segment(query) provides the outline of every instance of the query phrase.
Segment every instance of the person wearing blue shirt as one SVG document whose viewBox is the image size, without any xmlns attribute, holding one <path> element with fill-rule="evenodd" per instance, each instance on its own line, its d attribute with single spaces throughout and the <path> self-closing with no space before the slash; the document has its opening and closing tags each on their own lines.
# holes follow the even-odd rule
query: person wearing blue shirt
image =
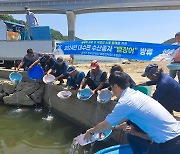
<svg viewBox="0 0 180 154">
<path fill-rule="evenodd" d="M 106 116 L 105 120 L 101 122 L 94 127 L 87 130 L 84 136 L 84 140 L 88 141 L 92 139 L 92 135 L 96 133 L 100 133 L 110 129 L 114 126 L 116 126 L 121 123 L 125 119 L 129 119 L 140 127 L 146 134 L 143 134 L 136 131 L 131 127 L 127 126 L 124 130 L 128 133 L 132 134 L 134 138 L 140 137 L 142 140 L 138 144 L 143 146 L 144 142 L 147 138 L 151 140 L 145 152 L 147 154 L 177 154 L 178 151 L 180 151 L 180 122 L 175 119 L 162 105 L 152 98 L 140 92 L 135 90 L 128 87 L 129 85 L 126 74 L 119 71 L 115 71 L 114 73 L 110 74 L 109 83 L 112 89 L 113 93 L 118 99 L 118 101 L 111 113 Z M 138 154 L 134 150 L 135 146 L 130 145 L 132 149 L 134 154 Z"/>
<path fill-rule="evenodd" d="M 63 82 L 64 83 L 63 79 L 67 79 L 69 75 L 67 73 L 68 64 L 66 63 L 62 57 L 58 57 L 56 61 L 52 67 L 51 67 L 47 73 L 47 75 L 52 74 L 57 78 L 55 78 L 56 82 L 58 79 L 60 82 L 60 86 Z"/>
<path fill-rule="evenodd" d="M 85 73 L 81 71 L 79 71 L 74 67 L 76 66 L 70 66 L 67 71 L 67 72 L 70 76 L 69 77 L 68 82 L 67 86 L 68 84 L 68 89 L 73 91 L 73 93 L 77 93 L 80 86 L 81 82 L 84 78 L 85 77 Z"/>
<path fill-rule="evenodd" d="M 42 56 L 42 54 L 34 52 L 33 49 L 29 48 L 28 50 L 27 48 L 27 54 L 26 54 L 21 62 L 16 69 L 16 71 L 20 71 L 18 70 L 22 67 L 24 67 L 24 70 L 27 71 L 32 64 L 38 59 L 39 59 L 40 56 Z"/>
<path fill-rule="evenodd" d="M 156 64 L 149 64 L 146 68 L 144 73 L 141 75 L 144 77 L 146 77 L 151 80 L 144 83 L 138 84 L 147 86 L 156 85 L 156 89 L 152 96 L 152 98 L 153 98 L 159 102 L 162 105 L 172 114 L 173 114 L 173 110 L 176 111 L 180 111 L 180 84 L 175 80 L 173 78 L 166 74 L 164 74 L 162 69 L 158 69 L 158 65 Z"/>
<path fill-rule="evenodd" d="M 44 55 L 35 61 L 29 68 L 30 69 L 35 65 L 40 64 L 42 67 L 45 73 L 46 74 L 49 69 L 52 68 L 52 67 L 55 63 L 55 58 L 48 54 L 44 54 Z"/>
</svg>

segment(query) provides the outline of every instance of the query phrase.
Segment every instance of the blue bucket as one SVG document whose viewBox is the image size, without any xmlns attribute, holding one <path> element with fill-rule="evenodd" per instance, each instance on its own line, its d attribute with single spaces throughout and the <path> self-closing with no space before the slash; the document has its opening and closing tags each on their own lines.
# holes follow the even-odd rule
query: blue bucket
<svg viewBox="0 0 180 154">
<path fill-rule="evenodd" d="M 148 87 L 144 86 L 137 86 L 132 89 L 137 90 L 149 96 L 150 94 L 150 89 Z"/>
<path fill-rule="evenodd" d="M 32 68 L 28 70 L 28 77 L 33 80 L 37 79 L 41 80 L 42 79 L 44 75 L 44 71 L 43 71 L 42 67 L 38 66 L 33 66 Z"/>
<path fill-rule="evenodd" d="M 77 94 L 77 98 L 81 100 L 88 100 L 92 95 L 92 90 L 88 88 L 85 88 L 83 89 L 79 92 Z"/>
<path fill-rule="evenodd" d="M 12 72 L 11 74 L 10 72 L 9 79 L 13 82 L 17 83 L 21 82 L 22 78 L 22 75 L 18 72 Z"/>
<path fill-rule="evenodd" d="M 123 145 L 117 145 L 103 149 L 95 153 L 98 154 L 133 154 L 132 150 L 129 144 L 125 144 Z"/>
</svg>

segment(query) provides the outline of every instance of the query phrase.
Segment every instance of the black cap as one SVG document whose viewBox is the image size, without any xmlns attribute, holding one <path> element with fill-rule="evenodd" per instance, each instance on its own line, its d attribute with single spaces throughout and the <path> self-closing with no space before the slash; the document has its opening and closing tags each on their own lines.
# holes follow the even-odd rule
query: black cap
<svg viewBox="0 0 180 154">
<path fill-rule="evenodd" d="M 25 6 L 24 8 L 25 10 L 29 10 L 31 9 L 27 6 Z"/>
<path fill-rule="evenodd" d="M 73 66 L 71 66 L 67 69 L 67 73 L 70 74 L 77 69 Z"/>
<path fill-rule="evenodd" d="M 58 57 L 56 61 L 58 64 L 62 64 L 63 60 L 63 58 L 62 57 Z"/>
<path fill-rule="evenodd" d="M 41 61 L 41 62 L 45 62 L 50 59 L 50 55 L 46 54 L 42 56 Z"/>
<path fill-rule="evenodd" d="M 33 51 L 30 47 L 28 50 L 27 48 L 27 53 L 33 53 Z"/>
<path fill-rule="evenodd" d="M 145 72 L 140 76 L 147 77 L 145 76 L 156 74 L 154 73 L 158 72 L 158 65 L 156 64 L 150 64 L 146 67 Z"/>
</svg>

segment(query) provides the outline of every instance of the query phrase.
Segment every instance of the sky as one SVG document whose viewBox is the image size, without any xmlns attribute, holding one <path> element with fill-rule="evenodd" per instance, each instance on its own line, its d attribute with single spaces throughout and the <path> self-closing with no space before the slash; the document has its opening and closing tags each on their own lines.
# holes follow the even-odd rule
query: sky
<svg viewBox="0 0 180 154">
<path fill-rule="evenodd" d="M 75 35 L 80 38 L 84 40 L 114 40 L 131 41 L 142 42 L 157 43 L 161 43 L 169 39 L 174 37 L 175 33 L 180 32 L 180 19 L 179 21 L 180 13 L 178 9 L 173 11 L 147 11 L 125 12 L 115 12 L 97 13 L 81 14 L 76 16 Z M 62 34 L 67 36 L 68 32 L 67 19 L 66 15 L 58 14 L 35 14 L 38 20 L 40 26 L 50 26 L 50 28 L 60 31 Z M 20 15 L 13 15 L 14 18 L 18 20 L 25 20 L 25 13 Z"/>
</svg>

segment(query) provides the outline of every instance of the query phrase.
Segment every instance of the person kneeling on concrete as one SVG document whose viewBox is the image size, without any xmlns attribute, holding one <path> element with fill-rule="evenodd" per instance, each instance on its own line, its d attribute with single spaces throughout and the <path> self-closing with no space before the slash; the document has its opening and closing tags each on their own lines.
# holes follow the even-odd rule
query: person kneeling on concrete
<svg viewBox="0 0 180 154">
<path fill-rule="evenodd" d="M 97 60 L 93 60 L 91 63 L 90 67 L 90 71 L 88 72 L 86 76 L 82 81 L 80 85 L 79 91 L 85 87 L 87 84 L 91 90 L 92 89 L 93 94 L 97 93 L 97 91 L 105 88 L 109 87 L 109 85 L 107 81 L 107 72 L 104 71 L 100 69 L 100 68 L 99 64 Z"/>
<path fill-rule="evenodd" d="M 28 50 L 27 48 L 27 54 L 26 54 L 21 62 L 16 69 L 16 71 L 20 71 L 19 70 L 23 65 L 24 69 L 25 70 L 27 71 L 32 64 L 37 60 L 38 60 L 41 55 L 42 57 L 42 54 L 34 52 L 33 51 L 33 50 L 29 48 Z"/>
<path fill-rule="evenodd" d="M 55 77 L 56 82 L 58 80 L 60 81 L 59 85 L 62 85 L 60 84 L 64 83 L 63 79 L 68 79 L 68 75 L 69 76 L 67 72 L 68 65 L 67 64 L 62 57 L 58 57 L 56 61 L 52 67 L 51 67 L 47 73 L 47 75 L 51 74 L 55 76 L 56 78 Z"/>
<path fill-rule="evenodd" d="M 141 75 L 144 77 L 146 77 L 151 80 L 144 83 L 138 84 L 141 85 L 147 86 L 156 85 L 156 89 L 152 97 L 156 100 L 163 106 L 172 114 L 173 114 L 173 110 L 176 111 L 180 111 L 180 84 L 175 80 L 173 78 L 166 74 L 164 74 L 162 69 L 158 69 L 158 65 L 156 64 L 149 64 L 146 68 L 144 73 Z"/>
<path fill-rule="evenodd" d="M 68 85 L 67 83 L 68 87 L 68 90 L 72 90 L 74 92 L 72 93 L 77 93 L 80 86 L 81 82 L 84 78 L 85 77 L 85 73 L 81 71 L 79 71 L 74 67 L 76 66 L 70 66 L 67 71 L 68 74 L 70 75 L 68 79 Z"/>
<path fill-rule="evenodd" d="M 40 64 L 42 67 L 45 73 L 45 74 L 49 71 L 50 67 L 51 69 L 52 67 L 55 63 L 55 58 L 48 54 L 44 54 L 43 56 L 38 59 L 32 64 L 30 65 L 29 69 L 30 69 L 35 65 Z"/>
<path fill-rule="evenodd" d="M 126 74 L 122 72 L 116 71 L 110 75 L 109 79 L 109 83 L 112 89 L 114 95 L 119 98 L 118 102 L 115 106 L 111 113 L 106 116 L 105 120 L 101 122 L 94 127 L 87 130 L 83 139 L 88 141 L 92 139 L 92 134 L 103 132 L 106 130 L 112 129 L 113 126 L 117 126 L 125 118 L 126 118 L 132 121 L 140 127 L 146 134 L 139 133 L 135 131 L 134 132 L 128 131 L 132 134 L 131 138 L 135 138 L 133 139 L 140 142 L 137 143 L 143 147 L 145 141 L 150 138 L 152 140 L 147 147 L 146 152 L 148 154 L 177 154 L 178 151 L 180 151 L 180 124 L 162 105 L 152 98 L 140 92 L 135 90 L 128 87 L 129 85 Z M 136 150 L 134 145 L 130 145 L 135 154 Z M 140 140 L 136 140 L 137 137 L 142 139 Z"/>
</svg>

